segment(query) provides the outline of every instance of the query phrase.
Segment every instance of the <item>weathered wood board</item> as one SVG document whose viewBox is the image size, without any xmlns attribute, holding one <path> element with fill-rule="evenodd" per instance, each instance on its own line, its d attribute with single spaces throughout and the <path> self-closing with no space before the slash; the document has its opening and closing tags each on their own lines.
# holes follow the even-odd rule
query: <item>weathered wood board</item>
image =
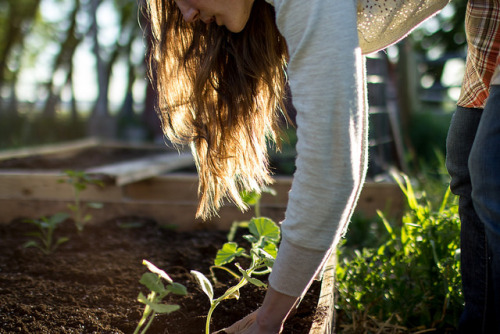
<svg viewBox="0 0 500 334">
<path fill-rule="evenodd" d="M 218 216 L 205 223 L 194 217 L 198 203 L 197 195 L 198 179 L 195 173 L 168 172 L 178 168 L 193 165 L 193 160 L 189 153 L 172 152 L 167 154 L 149 156 L 141 159 L 87 168 L 87 172 L 105 175 L 107 181 L 103 187 L 90 186 L 79 196 L 83 202 L 100 202 L 105 206 L 101 210 L 90 209 L 95 221 L 111 219 L 117 216 L 135 216 L 148 217 L 157 221 L 161 224 L 178 224 L 179 229 L 208 228 L 228 229 L 233 221 L 251 218 L 252 210 L 243 213 L 232 204 L 224 205 Z M 24 170 L 0 169 L 0 223 L 6 223 L 19 218 L 34 218 L 67 210 L 67 205 L 73 201 L 74 195 L 72 187 L 68 184 L 59 182 L 64 177 L 60 170 Z M 400 216 L 404 206 L 403 196 L 396 184 L 367 182 L 362 191 L 356 210 L 367 216 L 374 216 L 377 210 L 382 210 L 390 216 Z M 292 180 L 292 177 L 276 176 L 272 188 L 276 189 L 277 196 L 263 194 L 261 208 L 262 214 L 279 221 L 283 219 Z M 70 152 L 94 145 L 110 145 L 96 141 L 89 140 L 68 144 L 62 144 L 51 147 L 45 147 L 39 151 L 35 149 L 16 151 L 0 154 L 0 160 L 12 156 L 19 157 L 36 154 L 57 153 L 70 156 Z M 113 143 L 117 147 L 121 145 Z"/>
</svg>

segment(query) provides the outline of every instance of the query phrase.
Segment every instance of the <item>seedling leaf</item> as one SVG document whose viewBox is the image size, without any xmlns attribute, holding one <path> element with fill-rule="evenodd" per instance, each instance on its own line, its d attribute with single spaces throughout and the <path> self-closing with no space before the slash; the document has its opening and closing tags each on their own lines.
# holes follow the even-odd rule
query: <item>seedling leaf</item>
<svg viewBox="0 0 500 334">
<path fill-rule="evenodd" d="M 41 238 L 43 241 L 43 235 L 39 232 L 26 232 L 25 235 L 28 236 Z M 39 225 L 37 226 L 42 226 L 40 225 Z"/>
<path fill-rule="evenodd" d="M 222 248 L 218 251 L 215 259 L 214 262 L 216 266 L 221 266 L 228 263 L 232 262 L 236 257 L 240 256 L 244 253 L 244 249 L 238 246 L 235 242 L 229 242 L 224 244 Z"/>
<path fill-rule="evenodd" d="M 258 241 L 259 240 L 252 235 L 244 235 L 243 238 L 249 242 L 253 244 L 253 243 L 257 243 Z"/>
<path fill-rule="evenodd" d="M 240 294 L 240 293 L 239 289 L 235 289 L 232 293 L 228 294 L 224 299 L 225 300 L 230 299 L 234 299 L 239 300 Z"/>
<path fill-rule="evenodd" d="M 178 310 L 180 307 L 179 305 L 171 304 L 173 305 L 165 304 L 156 304 L 152 303 L 148 305 L 156 312 L 159 313 L 164 313 L 168 314 Z"/>
<path fill-rule="evenodd" d="M 261 194 L 255 191 L 242 191 L 241 190 L 240 195 L 243 201 L 244 202 L 248 205 L 252 206 L 256 204 L 260 199 L 261 198 Z"/>
<path fill-rule="evenodd" d="M 168 283 L 173 283 L 173 281 L 166 272 L 158 268 L 153 264 L 150 262 L 146 260 L 143 260 L 143 264 L 147 266 L 148 270 L 160 276 L 165 279 Z"/>
<path fill-rule="evenodd" d="M 142 292 L 139 292 L 139 294 L 137 298 L 138 301 L 144 304 L 147 304 L 148 300 L 147 299 Z"/>
<path fill-rule="evenodd" d="M 87 206 L 94 209 L 102 209 L 103 207 L 103 203 L 95 202 L 91 202 L 87 203 Z"/>
<path fill-rule="evenodd" d="M 181 307 L 178 305 L 172 305 L 157 303 L 154 302 L 145 297 L 142 293 L 139 293 L 137 300 L 142 303 L 149 306 L 151 309 L 157 313 L 170 313 L 175 311 L 179 309 Z"/>
<path fill-rule="evenodd" d="M 61 244 L 66 242 L 70 240 L 68 237 L 60 237 L 56 242 L 56 246 L 61 245 Z"/>
<path fill-rule="evenodd" d="M 39 245 L 36 241 L 32 240 L 25 242 L 23 245 L 24 248 L 35 247 L 39 247 Z"/>
<path fill-rule="evenodd" d="M 205 294 L 207 295 L 209 299 L 212 305 L 214 293 L 212 285 L 208 279 L 207 280 L 206 276 L 199 272 L 194 270 L 191 270 L 191 274 L 194 276 L 197 281 L 197 282 Z"/>
<path fill-rule="evenodd" d="M 258 279 L 250 277 L 248 277 L 247 280 L 252 284 L 258 287 L 267 287 L 267 285 Z"/>
<path fill-rule="evenodd" d="M 236 265 L 237 267 L 244 278 L 250 283 L 258 287 L 267 287 L 267 285 L 261 281 L 255 278 L 250 277 L 247 272 L 247 271 L 242 268 L 237 263 Z"/>
<path fill-rule="evenodd" d="M 270 242 L 278 243 L 280 236 L 280 229 L 271 219 L 263 217 L 257 217 L 259 218 L 254 218 L 250 221 L 249 228 L 250 232 L 257 238 L 263 237 Z"/>
<path fill-rule="evenodd" d="M 233 241 L 237 232 L 238 228 L 248 228 L 249 221 L 239 221 L 241 222 L 236 221 L 232 223 L 231 227 L 227 236 L 227 240 L 229 241 Z"/>
<path fill-rule="evenodd" d="M 178 295 L 183 295 L 181 296 L 187 295 L 187 290 L 185 286 L 179 283 L 175 283 L 175 282 L 173 283 L 168 285 L 166 289 L 170 292 L 171 292 Z"/>
<path fill-rule="evenodd" d="M 68 218 L 69 218 L 69 214 L 60 212 L 58 213 L 57 213 L 52 216 L 51 215 L 51 220 L 53 223 L 54 224 L 58 224 L 62 222 Z"/>
<path fill-rule="evenodd" d="M 274 258 L 275 260 L 277 255 L 278 249 L 275 243 L 270 243 L 266 245 L 265 245 L 263 249 L 261 249 L 263 255 L 268 259 L 272 259 L 274 263 Z"/>
<path fill-rule="evenodd" d="M 139 282 L 144 285 L 150 290 L 157 293 L 161 293 L 165 291 L 165 287 L 156 274 L 148 272 L 143 274 Z"/>
<path fill-rule="evenodd" d="M 270 194 L 273 196 L 276 196 L 277 194 L 276 190 L 272 188 L 265 186 L 264 185 L 261 189 L 262 192 Z"/>
</svg>

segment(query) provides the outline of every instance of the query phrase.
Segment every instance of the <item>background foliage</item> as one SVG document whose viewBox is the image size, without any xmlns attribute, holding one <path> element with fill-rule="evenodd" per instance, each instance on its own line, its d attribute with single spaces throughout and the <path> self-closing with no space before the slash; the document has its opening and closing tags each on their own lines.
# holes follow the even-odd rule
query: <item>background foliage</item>
<svg viewBox="0 0 500 334">
<path fill-rule="evenodd" d="M 423 190 L 415 191 L 408 176 L 398 181 L 407 199 L 408 208 L 401 221 L 390 222 L 380 213 L 380 219 L 371 222 L 374 234 L 370 243 L 365 242 L 362 246 L 352 244 L 351 237 L 367 229 L 359 229 L 357 225 L 352 226 L 346 238 L 346 242 L 339 252 L 339 263 L 337 267 L 336 286 L 338 290 L 338 298 L 339 322 L 345 324 L 342 329 L 342 333 L 410 333 L 434 329 L 443 332 L 455 330 L 463 307 L 460 272 L 460 224 L 457 205 L 454 197 L 450 197 L 449 188 L 441 197 L 440 201 L 431 202 Z M 360 240 L 354 236 L 353 240 Z"/>
</svg>

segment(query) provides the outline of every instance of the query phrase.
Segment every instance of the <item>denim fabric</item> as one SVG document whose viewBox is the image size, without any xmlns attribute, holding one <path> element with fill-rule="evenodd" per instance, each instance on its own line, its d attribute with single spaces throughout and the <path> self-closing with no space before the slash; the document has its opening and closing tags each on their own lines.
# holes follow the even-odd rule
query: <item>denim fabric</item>
<svg viewBox="0 0 500 334">
<path fill-rule="evenodd" d="M 462 282 L 465 301 L 465 308 L 460 321 L 460 333 L 500 333 L 500 86 L 492 86 L 485 110 L 458 107 L 453 117 L 447 139 L 447 167 L 451 177 L 451 191 L 459 197 L 459 212 L 461 220 L 461 244 Z"/>
</svg>

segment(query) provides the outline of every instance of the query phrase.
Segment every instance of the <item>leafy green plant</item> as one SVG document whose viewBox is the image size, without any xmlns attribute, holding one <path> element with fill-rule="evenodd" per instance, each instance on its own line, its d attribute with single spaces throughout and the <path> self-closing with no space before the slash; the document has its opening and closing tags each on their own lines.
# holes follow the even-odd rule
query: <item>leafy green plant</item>
<svg viewBox="0 0 500 334">
<path fill-rule="evenodd" d="M 143 264 L 146 265 L 150 272 L 143 274 L 139 282 L 151 290 L 147 297 L 140 293 L 139 294 L 137 300 L 145 305 L 142 316 L 133 334 L 141 333 L 142 334 L 146 333 L 152 323 L 156 314 L 168 314 L 180 309 L 179 305 L 161 303 L 162 299 L 171 293 L 184 296 L 188 293 L 184 285 L 174 282 L 165 271 L 159 269 L 153 264 L 147 260 L 143 260 Z M 163 283 L 162 279 L 168 283 L 166 287 Z"/>
<path fill-rule="evenodd" d="M 262 193 L 260 193 L 256 191 L 245 191 L 247 190 L 240 191 L 240 195 L 243 201 L 246 205 L 254 208 L 254 217 L 261 217 L 260 207 L 260 203 L 261 199 L 263 193 L 267 193 L 275 196 L 277 192 L 273 189 L 268 187 L 262 187 Z M 239 228 L 248 228 L 249 221 L 235 221 L 231 226 L 227 237 L 229 241 L 233 241 L 235 237 L 236 233 Z"/>
<path fill-rule="evenodd" d="M 79 233 L 83 231 L 84 225 L 92 219 L 92 214 L 84 214 L 84 209 L 80 199 L 81 192 L 85 190 L 89 185 L 94 185 L 103 186 L 103 182 L 82 171 L 67 170 L 63 172 L 68 178 L 58 180 L 61 183 L 66 183 L 70 184 L 73 188 L 74 200 L 73 204 L 68 204 L 68 208 L 72 211 L 75 224 L 77 229 Z M 88 208 L 98 209 L 102 208 L 102 203 L 90 202 L 92 203 L 85 203 Z"/>
<path fill-rule="evenodd" d="M 461 286 L 459 253 L 460 224 L 457 205 L 449 202 L 450 189 L 446 191 L 439 206 L 435 209 L 426 198 L 425 191 L 419 194 L 414 190 L 409 178 L 403 175 L 402 180 L 397 179 L 399 185 L 406 196 L 409 208 L 402 219 L 402 224 L 391 224 L 379 213 L 388 236 L 384 242 L 375 247 L 354 250 L 354 255 L 348 254 L 344 247 L 339 250 L 340 258 L 336 273 L 336 287 L 339 293 L 337 308 L 343 320 L 343 333 L 364 333 L 377 332 L 404 333 L 435 329 L 442 329 L 455 326 L 463 305 Z"/>
<path fill-rule="evenodd" d="M 249 222 L 248 227 L 250 234 L 243 236 L 246 240 L 250 242 L 251 246 L 248 252 L 243 248 L 234 242 L 226 242 L 217 253 L 212 269 L 220 269 L 228 272 L 238 280 L 237 284 L 228 288 L 220 297 L 215 298 L 213 286 L 209 279 L 203 274 L 194 270 L 190 271 L 203 291 L 208 296 L 210 303 L 210 308 L 207 315 L 205 333 L 210 334 L 210 323 L 212 315 L 216 307 L 224 300 L 234 298 L 238 299 L 240 295 L 240 289 L 244 286 L 249 283 L 259 286 L 267 286 L 262 281 L 252 276 L 257 275 L 264 275 L 270 273 L 273 264 L 277 254 L 277 247 L 280 237 L 280 231 L 278 226 L 270 219 L 262 217 L 254 218 Z M 239 273 L 238 273 L 226 266 L 234 261 L 237 257 L 242 257 L 250 260 L 249 266 L 245 270 L 237 261 L 234 265 Z"/>
<path fill-rule="evenodd" d="M 38 231 L 26 233 L 29 236 L 34 237 L 39 240 L 29 240 L 22 246 L 26 248 L 31 247 L 36 247 L 46 255 L 53 253 L 58 247 L 60 245 L 68 241 L 70 239 L 66 237 L 60 237 L 55 240 L 54 237 L 54 233 L 59 224 L 61 223 L 69 217 L 69 215 L 65 213 L 57 213 L 49 217 L 42 217 L 39 219 L 28 219 L 24 220 L 24 222 L 32 224 L 37 227 Z"/>
<path fill-rule="evenodd" d="M 262 195 L 262 193 L 266 193 L 270 194 L 274 196 L 276 195 L 276 191 L 273 189 L 268 187 L 264 187 L 260 190 L 262 191 L 261 193 L 254 191 L 242 191 L 241 190 L 240 195 L 242 198 L 243 202 L 249 206 L 253 206 L 254 208 L 254 215 L 255 217 L 259 217 L 261 216 L 260 207 L 260 203 Z"/>
</svg>

